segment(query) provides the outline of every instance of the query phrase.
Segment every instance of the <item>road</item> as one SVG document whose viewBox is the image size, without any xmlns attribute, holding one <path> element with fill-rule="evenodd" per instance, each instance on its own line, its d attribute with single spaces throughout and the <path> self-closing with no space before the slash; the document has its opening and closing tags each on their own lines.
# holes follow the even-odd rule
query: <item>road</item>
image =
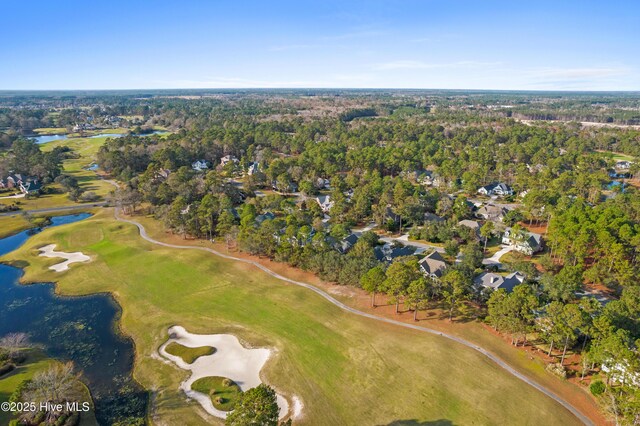
<svg viewBox="0 0 640 426">
<path fill-rule="evenodd" d="M 310 284 L 290 279 L 279 274 L 259 263 L 251 260 L 239 258 L 219 252 L 213 249 L 205 247 L 174 245 L 156 240 L 147 235 L 145 227 L 136 221 L 122 218 L 116 209 L 115 216 L 118 221 L 125 222 L 136 226 L 139 230 L 141 237 L 148 242 L 168 248 L 205 251 L 226 259 L 242 262 L 256 267 L 275 278 L 313 291 L 334 305 L 345 311 L 365 318 L 440 336 L 458 343 L 478 352 L 486 357 L 510 374 L 538 390 L 561 405 L 573 414 L 584 424 L 590 426 L 594 424 L 590 419 L 569 403 L 551 391 L 516 370 L 503 360 L 489 351 L 466 340 L 450 334 L 429 328 L 382 317 L 355 309 L 339 301 L 321 289 Z"/>
<path fill-rule="evenodd" d="M 52 213 L 73 210 L 92 208 L 105 206 L 108 203 L 104 202 L 100 202 L 98 203 L 82 204 L 70 206 L 47 208 L 42 209 L 24 210 L 20 210 L 0 213 L 0 217 L 5 216 L 12 216 L 19 215 L 24 213 L 33 214 L 48 213 Z"/>
</svg>

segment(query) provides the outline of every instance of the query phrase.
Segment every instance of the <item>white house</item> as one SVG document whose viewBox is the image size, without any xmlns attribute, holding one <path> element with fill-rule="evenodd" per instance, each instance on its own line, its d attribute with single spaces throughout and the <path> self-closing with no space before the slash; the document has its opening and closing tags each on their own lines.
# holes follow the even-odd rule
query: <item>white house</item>
<svg viewBox="0 0 640 426">
<path fill-rule="evenodd" d="M 236 164 L 240 161 L 235 156 L 231 155 L 226 155 L 222 157 L 221 156 L 220 163 L 222 167 L 223 167 L 230 163 L 232 163 Z"/>
<path fill-rule="evenodd" d="M 505 232 L 502 239 L 502 243 L 504 244 L 513 246 L 515 250 L 529 256 L 537 252 L 542 250 L 542 236 L 539 234 L 527 232 L 526 231 L 520 236 L 513 235 L 512 228 L 506 228 Z"/>
<path fill-rule="evenodd" d="M 615 382 L 629 384 L 631 384 L 637 387 L 640 387 L 640 373 L 632 371 L 631 372 L 629 367 L 628 362 L 613 364 L 604 362 L 601 366 L 601 369 Z"/>
<path fill-rule="evenodd" d="M 207 160 L 196 160 L 196 161 L 192 163 L 192 169 L 198 172 L 200 172 L 208 169 L 208 165 L 206 161 Z"/>
<path fill-rule="evenodd" d="M 259 170 L 259 163 L 255 162 L 253 162 L 249 164 L 247 175 L 252 175 L 258 172 Z"/>
<path fill-rule="evenodd" d="M 320 195 L 315 199 L 324 213 L 328 213 L 334 205 L 334 201 L 332 201 L 330 195 Z"/>
<path fill-rule="evenodd" d="M 624 160 L 620 160 L 616 162 L 615 167 L 616 169 L 621 170 L 629 170 L 631 166 L 632 162 Z"/>
<path fill-rule="evenodd" d="M 478 193 L 483 195 L 492 196 L 490 195 L 504 196 L 508 196 L 513 195 L 514 191 L 510 186 L 504 183 L 493 183 L 482 187 L 478 189 Z"/>
</svg>

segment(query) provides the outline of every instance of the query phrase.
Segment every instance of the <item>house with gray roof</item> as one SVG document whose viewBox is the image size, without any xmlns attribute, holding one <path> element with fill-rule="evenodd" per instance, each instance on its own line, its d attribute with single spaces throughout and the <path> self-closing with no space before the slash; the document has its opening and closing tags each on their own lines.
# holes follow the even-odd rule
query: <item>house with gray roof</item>
<svg viewBox="0 0 640 426">
<path fill-rule="evenodd" d="M 494 291 L 501 289 L 505 289 L 507 292 L 511 292 L 514 287 L 524 282 L 524 276 L 517 271 L 505 276 L 491 272 L 485 272 L 474 278 L 474 284 L 479 290 L 490 289 Z"/>
<path fill-rule="evenodd" d="M 504 196 L 508 196 L 513 195 L 514 191 L 509 185 L 499 182 L 501 183 L 493 183 L 482 187 L 478 189 L 478 193 L 483 195 L 492 196 L 490 195 Z"/>
<path fill-rule="evenodd" d="M 497 206 L 493 204 L 486 204 L 479 208 L 475 213 L 477 217 L 494 222 L 501 222 L 506 215 L 510 211 L 503 207 Z"/>
<path fill-rule="evenodd" d="M 448 266 L 440 254 L 436 250 L 419 261 L 419 265 L 424 275 L 434 280 L 438 280 L 443 276 L 444 272 Z"/>
</svg>

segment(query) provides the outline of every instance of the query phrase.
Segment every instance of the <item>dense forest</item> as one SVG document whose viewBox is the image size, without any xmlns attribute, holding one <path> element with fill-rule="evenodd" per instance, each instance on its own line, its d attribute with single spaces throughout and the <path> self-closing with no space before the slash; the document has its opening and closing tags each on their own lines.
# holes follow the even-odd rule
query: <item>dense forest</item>
<svg viewBox="0 0 640 426">
<path fill-rule="evenodd" d="M 547 345 L 549 355 L 556 354 L 554 372 L 564 377 L 589 378 L 590 388 L 607 410 L 621 422 L 636 424 L 640 418 L 640 320 L 640 262 L 640 182 L 636 179 L 640 149 L 640 129 L 621 126 L 640 123 L 640 97 L 630 95 L 481 92 L 353 91 L 281 91 L 185 93 L 151 92 L 145 95 L 85 93 L 39 100 L 38 94 L 0 97 L 0 144 L 5 144 L 4 168 L 26 167 L 54 180 L 62 152 L 44 156 L 20 136 L 38 127 L 64 127 L 88 120 L 104 125 L 106 117 L 125 117 L 122 125 L 163 126 L 173 134 L 108 139 L 98 153 L 98 166 L 123 184 L 112 201 L 129 213 L 144 209 L 183 237 L 225 240 L 227 246 L 313 272 L 325 280 L 366 289 L 375 304 L 377 294 L 417 315 L 424 309 L 439 309 L 446 318 L 478 318 L 510 337 L 516 347 L 534 338 Z M 511 290 L 490 291 L 477 286 L 477 277 L 497 270 L 483 263 L 488 245 L 496 247 L 508 226 L 517 241 L 522 241 L 530 230 L 541 231 L 545 250 L 530 256 L 512 252 L 501 274 L 517 273 L 522 281 Z M 405 252 L 397 241 L 390 245 L 402 255 L 384 258 L 380 256 L 385 240 L 404 233 L 439 250 L 447 269 L 437 278 L 426 276 L 421 269 L 422 255 Z M 513 189 L 513 193 L 495 201 L 478 195 L 478 188 L 498 181 Z M 478 217 L 477 209 L 499 202 L 507 212 L 498 220 Z M 581 357 L 579 372 L 564 367 L 568 351 Z M 623 127 L 585 127 L 576 121 L 614 123 Z M 605 303 L 590 296 L 593 289 L 603 289 L 607 296 Z M 347 238 L 371 224 L 354 242 Z M 191 166 L 197 160 L 207 165 L 205 169 Z M 467 227 L 476 220 L 479 230 Z"/>
</svg>

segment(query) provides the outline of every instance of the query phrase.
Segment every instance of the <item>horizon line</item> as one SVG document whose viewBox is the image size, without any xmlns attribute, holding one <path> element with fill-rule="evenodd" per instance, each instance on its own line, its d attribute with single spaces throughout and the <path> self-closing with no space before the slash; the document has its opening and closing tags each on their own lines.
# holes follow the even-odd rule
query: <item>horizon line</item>
<svg viewBox="0 0 640 426">
<path fill-rule="evenodd" d="M 266 91 L 287 91 L 322 90 L 375 91 L 440 91 L 463 92 L 532 92 L 536 93 L 547 92 L 580 93 L 640 93 L 640 89 L 625 90 L 623 89 L 612 89 L 608 90 L 604 89 L 502 89 L 472 88 L 458 89 L 450 88 L 411 88 L 389 87 L 261 87 L 258 86 L 254 87 L 220 87 L 198 88 L 182 87 L 160 88 L 124 88 L 106 89 L 100 88 L 64 89 L 0 89 L 0 93 L 7 92 L 114 92 L 169 91 L 249 91 L 253 90 Z"/>
</svg>

